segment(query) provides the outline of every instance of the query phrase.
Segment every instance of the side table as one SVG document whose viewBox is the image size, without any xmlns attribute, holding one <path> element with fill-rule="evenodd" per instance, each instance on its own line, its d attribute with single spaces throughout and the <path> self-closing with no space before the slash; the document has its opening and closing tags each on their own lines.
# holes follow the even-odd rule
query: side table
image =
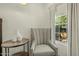
<svg viewBox="0 0 79 59">
<path fill-rule="evenodd" d="M 25 53 L 25 46 L 27 43 L 27 50 L 29 54 L 29 39 L 23 38 L 22 41 L 15 41 L 17 42 L 10 40 L 9 40 L 2 42 L 1 46 L 3 47 L 1 48 L 5 48 L 5 56 L 9 56 L 9 51 L 10 53 L 9 49 L 11 48 L 20 47 L 18 46 L 23 46 L 23 52 L 20 53 Z M 17 54 L 19 55 L 18 52 Z"/>
</svg>

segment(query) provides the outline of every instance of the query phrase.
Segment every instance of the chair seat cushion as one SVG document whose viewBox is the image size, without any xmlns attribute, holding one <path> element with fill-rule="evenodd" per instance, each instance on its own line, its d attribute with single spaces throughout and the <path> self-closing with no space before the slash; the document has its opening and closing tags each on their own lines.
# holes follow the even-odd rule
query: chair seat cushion
<svg viewBox="0 0 79 59">
<path fill-rule="evenodd" d="M 34 55 L 37 56 L 48 56 L 55 55 L 55 51 L 48 45 L 43 44 L 41 45 L 37 45 L 34 51 Z"/>
</svg>

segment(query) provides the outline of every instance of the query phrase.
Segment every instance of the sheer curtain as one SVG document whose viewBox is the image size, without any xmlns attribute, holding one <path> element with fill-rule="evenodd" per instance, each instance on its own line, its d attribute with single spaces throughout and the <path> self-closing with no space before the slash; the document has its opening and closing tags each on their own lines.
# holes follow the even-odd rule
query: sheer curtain
<svg viewBox="0 0 79 59">
<path fill-rule="evenodd" d="M 75 56 L 79 55 L 78 54 L 78 5 L 76 3 L 72 3 L 71 2 L 70 7 L 69 9 L 72 10 L 68 13 L 70 13 L 69 17 L 70 15 L 70 19 L 68 20 L 71 20 L 71 28 L 70 26 L 71 30 L 70 28 L 71 32 L 71 39 L 69 39 L 70 41 L 70 55 Z"/>
</svg>

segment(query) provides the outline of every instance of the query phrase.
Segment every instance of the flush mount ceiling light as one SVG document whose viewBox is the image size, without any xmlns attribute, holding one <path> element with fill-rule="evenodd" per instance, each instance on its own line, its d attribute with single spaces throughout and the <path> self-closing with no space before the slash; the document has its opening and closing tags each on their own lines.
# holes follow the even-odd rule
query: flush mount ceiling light
<svg viewBox="0 0 79 59">
<path fill-rule="evenodd" d="M 26 3 L 20 3 L 21 5 L 26 6 L 28 4 Z"/>
</svg>

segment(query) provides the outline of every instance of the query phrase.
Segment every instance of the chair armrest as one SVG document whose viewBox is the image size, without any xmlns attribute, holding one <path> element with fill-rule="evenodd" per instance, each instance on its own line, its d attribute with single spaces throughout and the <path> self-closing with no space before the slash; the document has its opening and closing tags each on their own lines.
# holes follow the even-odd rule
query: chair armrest
<svg viewBox="0 0 79 59">
<path fill-rule="evenodd" d="M 33 54 L 33 52 L 36 46 L 36 44 L 35 40 L 33 40 L 31 48 L 31 52 L 30 50 L 31 54 L 32 56 Z"/>
<path fill-rule="evenodd" d="M 58 46 L 57 48 L 56 44 L 52 43 L 49 41 L 49 45 L 55 52 L 57 57 L 58 53 Z"/>
</svg>

